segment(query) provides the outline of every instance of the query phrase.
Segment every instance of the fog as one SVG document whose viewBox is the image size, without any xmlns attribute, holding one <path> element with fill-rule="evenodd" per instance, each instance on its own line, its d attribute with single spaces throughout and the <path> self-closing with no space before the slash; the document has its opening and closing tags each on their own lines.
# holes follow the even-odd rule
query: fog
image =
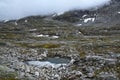
<svg viewBox="0 0 120 80">
<path fill-rule="evenodd" d="M 47 15 L 57 13 L 65 12 L 71 10 L 77 9 L 81 10 L 93 8 L 99 7 L 105 5 L 103 4 L 107 4 L 110 0 L 0 0 L 0 20 L 9 20 L 18 19 L 29 16 L 40 15 Z"/>
</svg>

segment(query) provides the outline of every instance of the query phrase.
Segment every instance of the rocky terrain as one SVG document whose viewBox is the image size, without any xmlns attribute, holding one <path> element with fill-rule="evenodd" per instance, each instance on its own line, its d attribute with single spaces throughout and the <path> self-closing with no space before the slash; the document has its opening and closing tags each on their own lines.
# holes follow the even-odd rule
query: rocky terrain
<svg viewBox="0 0 120 80">
<path fill-rule="evenodd" d="M 0 80 L 120 80 L 120 22 L 120 4 L 119 0 L 115 0 L 109 5 L 107 5 L 96 10 L 92 9 L 92 10 L 81 11 L 75 10 L 77 11 L 71 11 L 60 15 L 56 14 L 53 15 L 40 17 L 41 16 L 34 16 L 28 17 L 18 20 L 14 20 L 10 21 L 6 20 L 2 22 L 0 22 Z"/>
</svg>

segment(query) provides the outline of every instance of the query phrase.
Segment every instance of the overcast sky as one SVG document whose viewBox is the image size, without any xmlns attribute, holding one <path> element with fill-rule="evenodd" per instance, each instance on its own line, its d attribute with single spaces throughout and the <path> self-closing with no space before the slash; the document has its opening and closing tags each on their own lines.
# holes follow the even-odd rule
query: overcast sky
<svg viewBox="0 0 120 80">
<path fill-rule="evenodd" d="M 9 20 L 22 18 L 27 16 L 38 15 L 46 15 L 55 13 L 59 13 L 75 9 L 82 9 L 80 10 L 92 8 L 96 7 L 101 6 L 108 3 L 111 0 L 0 0 L 0 20 Z"/>
</svg>

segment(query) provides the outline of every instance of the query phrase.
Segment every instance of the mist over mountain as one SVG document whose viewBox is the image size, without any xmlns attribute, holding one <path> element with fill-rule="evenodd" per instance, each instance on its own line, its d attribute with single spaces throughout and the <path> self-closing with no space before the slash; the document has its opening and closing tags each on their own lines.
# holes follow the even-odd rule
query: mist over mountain
<svg viewBox="0 0 120 80">
<path fill-rule="evenodd" d="M 110 0 L 91 0 L 93 1 L 85 0 L 34 0 L 36 1 L 32 0 L 1 0 L 0 3 L 0 20 L 9 20 L 18 19 L 29 16 L 38 15 L 45 15 L 57 13 L 65 12 L 67 11 L 76 9 L 77 10 L 85 10 L 83 9 L 87 10 L 85 9 L 96 8 L 102 6 L 109 3 Z"/>
</svg>

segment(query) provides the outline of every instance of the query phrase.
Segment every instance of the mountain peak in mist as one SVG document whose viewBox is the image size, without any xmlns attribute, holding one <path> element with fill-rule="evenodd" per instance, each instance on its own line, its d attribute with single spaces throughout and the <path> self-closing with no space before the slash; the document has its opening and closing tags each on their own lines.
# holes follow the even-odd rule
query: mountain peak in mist
<svg viewBox="0 0 120 80">
<path fill-rule="evenodd" d="M 108 3 L 111 0 L 91 0 L 93 1 L 85 0 L 34 0 L 36 1 L 32 0 L 1 0 L 0 3 L 0 20 L 4 20 L 9 19 L 9 20 L 18 19 L 29 16 L 38 15 L 47 15 L 55 13 L 64 12 L 71 10 L 78 9 L 82 10 L 87 9 L 88 9 L 101 6 Z"/>
</svg>

